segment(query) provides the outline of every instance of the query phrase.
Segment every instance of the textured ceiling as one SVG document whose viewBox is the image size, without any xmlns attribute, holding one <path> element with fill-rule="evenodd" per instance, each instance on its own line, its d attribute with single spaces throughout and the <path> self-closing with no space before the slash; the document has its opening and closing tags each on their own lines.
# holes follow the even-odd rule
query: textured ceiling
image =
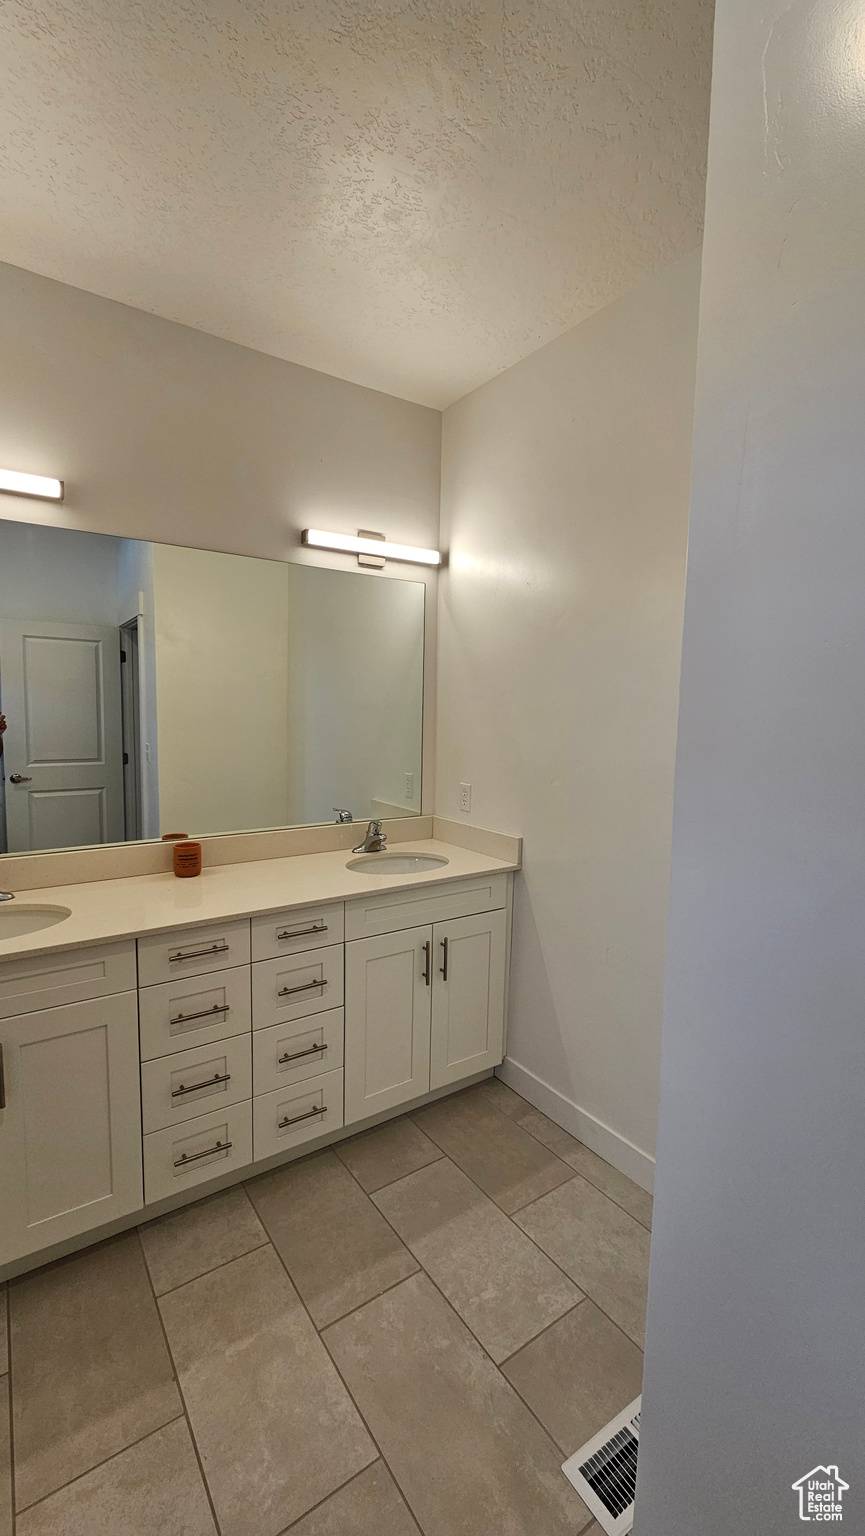
<svg viewBox="0 0 865 1536">
<path fill-rule="evenodd" d="M 288 359 L 424 403 L 442 407 L 582 319 L 700 240 L 713 9 L 709 0 L 3 0 L 0 10 L 0 259 Z"/>
</svg>

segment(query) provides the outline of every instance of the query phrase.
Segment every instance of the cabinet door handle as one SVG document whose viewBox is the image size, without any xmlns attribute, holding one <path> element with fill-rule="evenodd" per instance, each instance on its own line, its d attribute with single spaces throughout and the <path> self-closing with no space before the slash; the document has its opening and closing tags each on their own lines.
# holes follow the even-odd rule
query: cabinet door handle
<svg viewBox="0 0 865 1536">
<path fill-rule="evenodd" d="M 230 1005 L 215 1005 L 211 1008 L 188 1014 L 181 1013 L 169 1020 L 171 1026 L 219 1014 L 227 1014 L 230 1010 Z"/>
<path fill-rule="evenodd" d="M 443 962 L 440 971 L 444 981 L 448 981 L 449 941 L 447 937 L 441 941 L 441 945 L 443 952 Z"/>
<path fill-rule="evenodd" d="M 3 1044 L 0 1042 L 0 1110 L 5 1109 L 6 1105 L 5 1076 L 3 1056 Z"/>
<path fill-rule="evenodd" d="M 181 1085 L 176 1089 L 171 1091 L 171 1098 L 177 1098 L 187 1094 L 215 1084 L 226 1083 L 230 1081 L 231 1075 L 227 1073 L 225 1074 L 216 1074 L 212 1077 L 199 1083 L 188 1085 Z"/>
<path fill-rule="evenodd" d="M 174 1160 L 174 1166 L 177 1168 L 184 1166 L 190 1162 L 212 1155 L 219 1151 L 232 1149 L 233 1144 L 231 1140 L 224 1142 L 218 1140 L 213 1147 L 191 1154 L 182 1153 L 180 1160 Z"/>
<path fill-rule="evenodd" d="M 191 951 L 178 951 L 168 956 L 169 963 L 209 956 L 213 954 L 228 952 L 230 947 L 228 943 L 222 942 Z"/>
<path fill-rule="evenodd" d="M 311 926 L 278 932 L 276 936 L 279 941 L 291 939 L 297 937 L 311 935 L 326 932 L 328 931 L 328 925 L 324 923 L 316 923 Z"/>
<path fill-rule="evenodd" d="M 431 941 L 426 941 L 423 947 L 425 955 L 425 961 L 424 978 L 425 984 L 429 987 L 431 984 L 431 970 L 432 966 L 431 959 L 431 952 L 432 946 Z"/>
<path fill-rule="evenodd" d="M 324 988 L 328 983 L 326 979 L 322 978 L 321 980 L 313 981 L 293 987 L 283 988 L 276 994 L 280 997 L 284 997 L 316 988 Z"/>
<path fill-rule="evenodd" d="M 286 1128 L 292 1125 L 309 1119 L 315 1116 L 324 1116 L 327 1112 L 327 1106 L 323 1105 L 311 1109 L 303 1114 L 293 1117 L 288 1117 L 278 1122 L 278 1129 Z"/>
<path fill-rule="evenodd" d="M 316 1043 L 307 1048 L 294 1053 L 284 1055 L 278 1058 L 278 1064 L 285 1064 L 313 1055 L 322 1053 L 328 1049 L 327 1043 L 320 1044 Z"/>
</svg>

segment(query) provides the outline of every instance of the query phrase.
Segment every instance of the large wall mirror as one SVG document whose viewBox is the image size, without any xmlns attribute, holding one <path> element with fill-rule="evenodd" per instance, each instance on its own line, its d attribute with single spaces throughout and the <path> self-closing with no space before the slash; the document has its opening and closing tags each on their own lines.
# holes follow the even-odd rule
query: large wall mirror
<svg viewBox="0 0 865 1536">
<path fill-rule="evenodd" d="M 0 852 L 14 854 L 160 837 L 169 832 L 208 834 L 336 821 L 340 810 L 357 820 L 420 814 L 425 587 L 420 583 L 0 520 L 0 711 L 5 716 L 0 803 Z"/>
</svg>

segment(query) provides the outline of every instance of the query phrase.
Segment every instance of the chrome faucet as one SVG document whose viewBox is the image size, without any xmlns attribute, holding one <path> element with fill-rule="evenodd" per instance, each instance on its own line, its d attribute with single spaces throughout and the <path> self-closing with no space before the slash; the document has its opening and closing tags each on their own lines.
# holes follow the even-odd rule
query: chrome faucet
<svg viewBox="0 0 865 1536">
<path fill-rule="evenodd" d="M 387 835 L 383 833 L 381 820 L 370 820 L 363 843 L 351 851 L 355 853 L 375 853 L 383 850 L 387 840 Z"/>
<path fill-rule="evenodd" d="M 9 891 L 0 891 L 0 902 L 9 901 L 15 899 L 14 893 Z"/>
<path fill-rule="evenodd" d="M 340 808 L 334 806 L 333 809 L 336 813 L 338 824 L 347 824 L 353 822 L 353 816 L 351 810 L 346 808 Z"/>
</svg>

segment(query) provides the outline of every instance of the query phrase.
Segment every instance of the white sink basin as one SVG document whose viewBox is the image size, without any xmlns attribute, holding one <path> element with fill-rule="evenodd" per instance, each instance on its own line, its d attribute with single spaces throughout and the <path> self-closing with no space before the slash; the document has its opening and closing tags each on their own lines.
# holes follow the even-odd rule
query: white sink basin
<svg viewBox="0 0 865 1536">
<path fill-rule="evenodd" d="M 71 915 L 71 909 L 60 906 L 28 904 L 13 901 L 0 903 L 0 940 L 26 935 L 55 925 L 63 921 Z"/>
<path fill-rule="evenodd" d="M 449 860 L 445 856 L 414 854 L 404 854 L 383 852 L 362 855 L 348 861 L 346 867 L 351 870 L 371 874 L 380 873 L 390 875 L 419 873 L 439 868 L 448 864 Z"/>
</svg>

